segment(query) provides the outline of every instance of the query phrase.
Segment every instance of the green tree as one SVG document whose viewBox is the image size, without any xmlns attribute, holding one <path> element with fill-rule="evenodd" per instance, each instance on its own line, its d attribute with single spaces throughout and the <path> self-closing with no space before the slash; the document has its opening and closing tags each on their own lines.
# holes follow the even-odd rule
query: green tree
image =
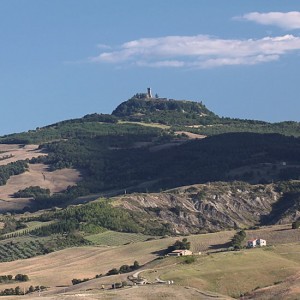
<svg viewBox="0 0 300 300">
<path fill-rule="evenodd" d="M 292 223 L 292 229 L 296 229 L 300 228 L 300 220 L 298 220 Z"/>
</svg>

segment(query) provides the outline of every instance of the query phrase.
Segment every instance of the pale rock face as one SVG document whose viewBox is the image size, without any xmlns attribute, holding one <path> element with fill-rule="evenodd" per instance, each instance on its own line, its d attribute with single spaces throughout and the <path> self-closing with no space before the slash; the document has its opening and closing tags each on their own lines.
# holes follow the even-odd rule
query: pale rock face
<svg viewBox="0 0 300 300">
<path fill-rule="evenodd" d="M 238 184 L 223 183 L 213 183 L 208 185 L 202 184 L 179 188 L 162 193 L 148 194 L 138 194 L 128 195 L 119 202 L 119 206 L 135 211 L 145 212 L 155 218 L 161 223 L 166 222 L 170 223 L 175 233 L 195 233 L 207 231 L 216 231 L 224 229 L 239 227 L 246 227 L 260 224 L 261 220 L 272 212 L 272 206 L 276 201 L 280 199 L 281 195 L 277 193 L 272 185 L 258 185 L 242 184 L 241 188 Z M 291 222 L 293 218 L 300 214 L 297 210 L 292 213 L 269 219 L 268 223 L 287 223 Z"/>
</svg>

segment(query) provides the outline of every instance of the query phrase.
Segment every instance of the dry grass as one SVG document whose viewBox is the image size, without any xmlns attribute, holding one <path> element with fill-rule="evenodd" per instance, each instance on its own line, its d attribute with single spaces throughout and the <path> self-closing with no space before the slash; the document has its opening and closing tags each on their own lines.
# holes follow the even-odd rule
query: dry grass
<svg viewBox="0 0 300 300">
<path fill-rule="evenodd" d="M 12 198 L 12 194 L 22 189 L 32 186 L 39 186 L 42 188 L 50 189 L 51 193 L 59 192 L 64 190 L 69 186 L 75 185 L 80 179 L 80 174 L 77 170 L 69 169 L 57 170 L 53 172 L 49 172 L 46 165 L 40 164 L 29 164 L 29 170 L 22 174 L 13 176 L 12 175 L 5 186 L 0 186 L 0 197 L 1 209 L 2 211 L 14 209 L 21 209 L 27 205 L 28 205 L 28 199 L 23 198 L 17 199 Z M 38 145 L 24 145 L 26 146 L 15 144 L 0 144 L 0 165 L 5 165 L 12 162 L 29 159 L 40 156 L 47 155 L 46 153 L 42 153 L 38 148 Z"/>
<path fill-rule="evenodd" d="M 13 270 L 18 273 L 28 274 L 32 280 L 31 284 L 36 285 L 40 284 L 46 286 L 69 285 L 73 278 L 89 278 L 93 277 L 97 274 L 105 274 L 110 268 L 119 267 L 124 264 L 132 264 L 136 259 L 140 264 L 144 264 L 158 257 L 159 253 L 175 242 L 179 238 L 168 238 L 143 242 L 139 242 L 132 244 L 116 247 L 89 247 L 73 248 L 67 249 L 46 255 L 24 260 L 9 262 L 0 264 L 1 273 L 8 274 Z M 227 232 L 223 233 L 217 233 L 206 235 L 190 236 L 189 239 L 192 243 L 192 247 L 193 251 L 203 251 L 208 248 L 210 243 L 216 243 L 220 241 L 224 241 L 234 234 L 234 232 Z"/>
<path fill-rule="evenodd" d="M 0 198 L 2 201 L 1 206 L 1 210 L 10 209 L 22 208 L 27 205 L 28 199 L 19 198 L 17 199 L 12 197 L 13 193 L 31 186 L 40 186 L 41 188 L 50 189 L 50 192 L 53 193 L 59 192 L 65 190 L 69 186 L 75 185 L 80 179 L 80 174 L 77 170 L 73 169 L 66 169 L 58 170 L 51 172 L 47 171 L 47 166 L 43 164 L 29 164 L 29 168 L 26 172 L 19 175 L 15 175 L 10 177 L 5 186 L 0 186 Z"/>
<path fill-rule="evenodd" d="M 165 249 L 180 237 L 173 237 L 115 247 L 91 247 L 71 248 L 39 257 L 0 264 L 1 273 L 14 275 L 18 273 L 28 274 L 31 279 L 28 283 L 20 284 L 21 286 L 38 285 L 43 285 L 51 287 L 47 294 L 51 299 L 71 299 L 77 294 L 84 294 L 83 289 L 93 289 L 85 299 L 122 299 L 171 299 L 175 296 L 172 291 L 177 289 L 182 299 L 202 299 L 198 291 L 193 297 L 193 292 L 182 287 L 174 287 L 170 289 L 166 287 L 159 288 L 155 286 L 116 291 L 102 291 L 98 288 L 103 284 L 110 286 L 112 282 L 126 280 L 127 274 L 101 278 L 68 288 L 66 298 L 53 296 L 59 289 L 62 293 L 65 288 L 57 288 L 64 285 L 69 286 L 73 278 L 92 278 L 97 274 L 104 274 L 109 270 L 115 267 L 117 268 L 124 264 L 132 264 L 136 259 L 142 265 L 158 257 L 161 250 Z M 271 285 L 278 281 L 284 281 L 288 276 L 292 276 L 300 271 L 300 244 L 291 243 L 295 238 L 292 234 L 290 244 L 281 244 L 265 249 L 256 249 L 237 252 L 224 252 L 199 256 L 196 263 L 190 265 L 182 264 L 180 259 L 170 258 L 154 261 L 143 268 L 157 269 L 157 272 L 144 274 L 154 278 L 160 276 L 164 279 L 174 280 L 176 285 L 188 286 L 225 294 L 236 295 L 240 292 L 250 291 L 257 287 Z M 192 242 L 192 250 L 196 252 L 214 251 L 223 248 L 233 235 L 235 231 L 226 231 L 217 233 L 187 236 L 188 240 Z M 284 226 L 275 226 L 254 231 L 268 233 L 270 238 L 274 241 L 278 240 Z M 9 286 L 1 285 L 0 290 Z"/>
<path fill-rule="evenodd" d="M 207 137 L 205 135 L 197 134 L 186 131 L 176 131 L 175 134 L 179 135 L 184 134 L 190 139 L 202 139 Z"/>
<path fill-rule="evenodd" d="M 300 230 L 295 230 L 291 228 L 291 224 L 286 224 L 284 225 L 278 225 L 262 227 L 260 229 L 254 230 L 246 230 L 247 236 L 246 240 L 247 239 L 261 238 L 266 240 L 268 245 L 274 245 L 292 243 L 300 241 Z"/>
<path fill-rule="evenodd" d="M 300 249 L 300 244 L 293 244 L 293 252 L 288 252 L 284 255 L 278 252 L 277 249 L 257 249 L 245 250 L 238 252 L 225 252 L 207 255 L 199 256 L 196 263 L 189 265 L 181 263 L 181 259 L 177 258 L 177 264 L 174 264 L 174 258 L 168 259 L 165 263 L 165 267 L 161 269 L 160 267 L 156 268 L 154 274 L 149 271 L 142 275 L 151 280 L 158 277 L 164 280 L 173 280 L 177 285 L 189 286 L 237 297 L 241 294 L 252 291 L 260 287 L 271 286 L 278 282 L 284 281 L 290 276 L 295 276 L 300 270 L 300 254 L 297 261 L 293 253 L 294 251 L 299 253 Z M 281 250 L 291 250 L 289 246 L 282 245 Z M 169 260 L 169 265 L 166 264 Z"/>
<path fill-rule="evenodd" d="M 40 156 L 47 155 L 46 153 L 42 153 L 38 148 L 39 145 L 26 145 L 24 146 L 16 144 L 0 144 L 0 159 L 5 157 L 8 156 L 13 156 L 11 157 L 6 159 L 0 160 L 0 165 L 5 165 L 9 163 L 21 160 L 31 159 L 31 158 Z"/>
<path fill-rule="evenodd" d="M 99 300 L 97 299 L 106 300 L 110 299 L 127 300 L 172 300 L 176 299 L 189 300 L 207 300 L 211 299 L 220 300 L 232 299 L 225 296 L 220 296 L 212 294 L 208 294 L 197 289 L 185 287 L 160 285 L 152 286 L 138 286 L 115 290 L 100 290 L 101 283 L 100 285 L 96 280 L 93 285 L 85 285 L 70 292 L 67 291 L 66 293 L 53 295 L 56 291 L 42 292 L 39 298 L 37 293 L 21 297 L 22 299 L 39 300 L 37 299 L 50 300 L 78 300 L 82 299 L 87 300 Z M 14 296 L 10 297 L 0 297 L 4 300 L 13 300 L 20 299 L 20 296 Z"/>
</svg>

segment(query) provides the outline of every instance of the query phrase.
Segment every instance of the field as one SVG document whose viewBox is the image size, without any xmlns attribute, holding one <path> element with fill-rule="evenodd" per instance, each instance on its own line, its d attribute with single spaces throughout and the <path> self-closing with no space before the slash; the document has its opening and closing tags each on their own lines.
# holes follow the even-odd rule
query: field
<svg viewBox="0 0 300 300">
<path fill-rule="evenodd" d="M 300 281 L 295 279 L 300 273 L 300 230 L 292 230 L 288 225 L 280 225 L 247 231 L 247 235 L 265 238 L 271 246 L 265 248 L 226 252 L 226 248 L 235 231 L 229 231 L 207 234 L 187 236 L 193 252 L 203 252 L 196 256 L 196 262 L 189 264 L 184 263 L 184 258 L 169 257 L 162 259 L 157 259 L 166 248 L 182 237 L 174 237 L 145 241 L 137 241 L 146 238 L 135 234 L 116 233 L 109 231 L 90 237 L 96 242 L 104 244 L 114 244 L 114 246 L 91 246 L 71 248 L 27 259 L 0 263 L 1 274 L 27 274 L 31 281 L 18 284 L 22 287 L 41 285 L 49 287 L 48 291 L 41 293 L 44 299 L 114 299 L 174 299 L 174 290 L 184 299 L 230 299 L 225 297 L 211 296 L 210 293 L 222 294 L 236 297 L 244 293 L 257 293 L 257 299 L 277 299 L 275 298 L 261 298 L 263 288 L 270 290 L 288 284 L 287 280 L 291 282 L 288 286 L 293 287 L 294 295 L 297 295 L 297 286 Z M 158 278 L 165 280 L 174 280 L 174 287 L 152 285 L 145 287 L 122 289 L 117 291 L 107 290 L 113 282 L 127 280 L 127 274 L 104 277 L 86 282 L 75 286 L 70 283 L 72 279 L 94 278 L 98 274 L 104 274 L 112 268 L 118 268 L 124 264 L 132 264 L 136 259 L 142 266 L 140 275 L 152 281 Z M 15 284 L 1 284 L 0 289 L 17 286 Z M 21 250 L 26 254 L 30 247 L 34 250 L 35 246 L 32 242 L 27 249 Z M 34 299 L 32 295 L 27 295 L 26 299 Z M 101 285 L 105 285 L 105 290 L 101 290 Z M 39 225 L 32 223 L 33 227 Z M 131 243 L 127 245 L 129 239 Z"/>
<path fill-rule="evenodd" d="M 97 234 L 87 236 L 86 239 L 90 241 L 94 244 L 100 245 L 115 246 L 125 245 L 127 244 L 146 241 L 148 239 L 154 239 L 152 238 L 154 237 L 141 234 L 131 233 L 126 233 L 118 232 L 107 230 L 107 231 Z"/>
<path fill-rule="evenodd" d="M 28 199 L 22 198 L 17 199 L 12 197 L 13 193 L 30 186 L 40 186 L 41 188 L 50 189 L 51 193 L 59 192 L 65 190 L 69 186 L 75 185 L 80 179 L 80 174 L 77 170 L 71 169 L 66 169 L 56 170 L 52 172 L 49 172 L 46 165 L 42 164 L 29 164 L 29 168 L 26 172 L 19 175 L 15 175 L 10 177 L 7 182 L 6 186 L 0 186 L 0 192 L 1 210 L 4 211 L 8 209 L 21 209 L 28 204 Z"/>
<path fill-rule="evenodd" d="M 20 160 L 24 160 L 48 154 L 43 153 L 38 149 L 38 145 L 24 145 L 26 146 L 15 144 L 0 144 L 0 165 L 6 165 L 6 164 Z"/>
<path fill-rule="evenodd" d="M 288 277 L 297 274 L 300 270 L 300 244 L 294 244 L 291 250 L 290 245 L 271 248 L 245 250 L 236 252 L 225 252 L 199 256 L 194 264 L 185 264 L 181 258 L 168 258 L 169 266 L 166 261 L 164 268 L 157 268 L 151 271 L 146 272 L 142 275 L 152 280 L 158 277 L 163 280 L 172 280 L 179 285 L 195 287 L 202 289 L 227 295 L 237 297 L 246 293 L 262 287 L 270 286 L 283 281 Z M 299 255 L 294 255 L 296 251 Z"/>
<path fill-rule="evenodd" d="M 16 199 L 12 197 L 12 194 L 20 190 L 30 186 L 39 186 L 42 188 L 50 189 L 51 193 L 59 192 L 64 190 L 69 186 L 75 185 L 80 179 L 80 174 L 77 170 L 71 169 L 67 169 L 57 170 L 53 172 L 49 172 L 46 165 L 42 164 L 29 164 L 29 168 L 26 172 L 19 175 L 11 176 L 8 180 L 5 186 L 0 186 L 0 195 L 1 211 L 20 209 L 28 205 L 28 199 L 24 198 L 20 198 Z M 12 162 L 29 159 L 47 154 L 38 149 L 38 145 L 30 145 L 6 144 L 0 144 L 0 165 L 5 165 Z"/>
<path fill-rule="evenodd" d="M 150 127 L 154 127 L 164 129 L 168 129 L 171 127 L 168 125 L 166 125 L 158 123 L 147 123 L 141 122 L 125 121 L 118 121 L 119 124 L 134 124 Z"/>
</svg>

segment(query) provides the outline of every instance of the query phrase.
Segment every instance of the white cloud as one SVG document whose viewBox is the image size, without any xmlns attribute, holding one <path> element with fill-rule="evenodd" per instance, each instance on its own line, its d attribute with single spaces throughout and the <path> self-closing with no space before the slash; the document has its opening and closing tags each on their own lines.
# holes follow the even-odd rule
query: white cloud
<svg viewBox="0 0 300 300">
<path fill-rule="evenodd" d="M 98 43 L 97 48 L 102 49 L 110 49 L 112 48 L 108 45 L 104 44 L 99 44 Z"/>
<path fill-rule="evenodd" d="M 292 11 L 290 12 L 285 12 L 287 13 L 279 12 L 274 12 L 262 13 L 254 12 L 246 14 L 241 17 L 234 18 L 237 19 L 242 19 L 255 22 L 260 24 L 267 25 L 274 25 L 284 29 L 300 29 L 300 12 L 296 11 Z"/>
<path fill-rule="evenodd" d="M 292 52 L 300 50 L 300 38 L 292 35 L 287 35 L 276 37 L 267 37 L 260 39 L 249 39 L 245 40 L 231 39 L 220 39 L 215 37 L 204 35 L 199 35 L 195 36 L 170 36 L 155 38 L 146 38 L 130 41 L 123 44 L 117 49 L 109 51 L 103 52 L 97 57 L 88 58 L 90 62 L 104 62 L 118 64 L 128 64 L 146 67 L 188 67 L 209 68 L 230 65 L 253 65 L 277 60 L 283 55 Z"/>
</svg>

